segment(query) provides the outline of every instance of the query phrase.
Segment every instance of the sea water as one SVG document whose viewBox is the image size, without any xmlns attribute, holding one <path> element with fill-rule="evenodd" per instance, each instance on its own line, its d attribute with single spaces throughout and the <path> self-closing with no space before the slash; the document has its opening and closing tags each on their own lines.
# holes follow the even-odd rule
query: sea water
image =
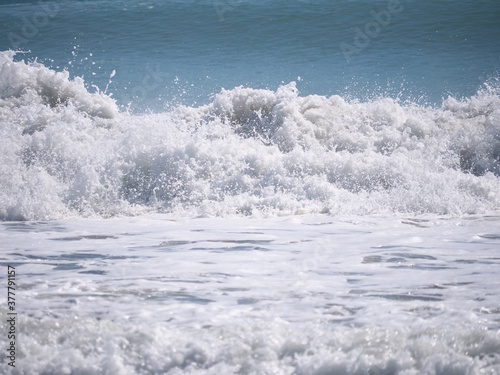
<svg viewBox="0 0 500 375">
<path fill-rule="evenodd" d="M 253 218 L 211 218 L 183 219 L 164 216 L 31 222 L 6 222 L 2 226 L 3 263 L 16 267 L 17 276 L 18 346 L 16 369 L 7 367 L 6 353 L 2 353 L 2 366 L 8 373 L 43 374 L 424 374 L 498 374 L 500 370 L 499 244 L 500 240 L 500 216 L 470 216 L 461 219 L 444 217 L 334 217 L 323 215 L 303 215 L 262 220 Z M 2 306 L 2 316 L 6 318 L 6 308 Z M 2 344 L 7 350 L 8 345 L 2 336 Z"/>
<path fill-rule="evenodd" d="M 15 269 L 15 364 L 11 360 L 7 298 L 1 304 L 1 373 L 18 374 L 500 374 L 500 103 L 498 77 L 500 50 L 500 6 L 497 2 L 337 1 L 62 1 L 0 3 L 0 218 L 1 280 L 7 296 L 8 270 Z"/>
</svg>

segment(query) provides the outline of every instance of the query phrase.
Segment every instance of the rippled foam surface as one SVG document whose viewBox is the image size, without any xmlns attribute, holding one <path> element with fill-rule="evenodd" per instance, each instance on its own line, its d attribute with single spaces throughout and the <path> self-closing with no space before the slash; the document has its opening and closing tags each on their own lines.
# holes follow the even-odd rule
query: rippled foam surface
<svg viewBox="0 0 500 375">
<path fill-rule="evenodd" d="M 17 309 L 21 312 L 17 369 L 7 373 L 96 374 L 234 374 L 497 374 L 500 370 L 500 317 L 498 268 L 500 264 L 500 218 L 496 216 L 473 216 L 461 219 L 429 216 L 395 218 L 379 217 L 332 217 L 325 215 L 307 215 L 263 220 L 247 218 L 178 220 L 163 216 L 101 220 L 72 220 L 45 222 L 11 222 L 0 224 L 3 253 L 16 268 L 18 284 Z"/>
</svg>

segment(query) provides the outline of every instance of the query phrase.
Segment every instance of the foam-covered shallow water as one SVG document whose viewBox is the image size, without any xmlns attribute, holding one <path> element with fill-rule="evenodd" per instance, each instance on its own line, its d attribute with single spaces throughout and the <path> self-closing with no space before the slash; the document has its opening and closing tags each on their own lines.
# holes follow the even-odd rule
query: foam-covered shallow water
<svg viewBox="0 0 500 375">
<path fill-rule="evenodd" d="M 239 87 L 217 93 L 210 104 L 202 106 L 178 106 L 169 111 L 155 114 L 131 114 L 120 110 L 112 99 L 101 92 L 92 93 L 87 90 L 82 79 L 70 79 L 68 72 L 57 72 L 40 64 L 14 60 L 14 52 L 3 52 L 0 57 L 0 118 L 1 146 L 0 218 L 6 220 L 42 220 L 69 217 L 102 217 L 149 212 L 171 212 L 184 216 L 216 216 L 237 214 L 266 216 L 307 213 L 354 214 L 427 213 L 461 215 L 496 213 L 500 207 L 500 100 L 494 84 L 486 85 L 475 96 L 460 100 L 449 97 L 438 108 L 384 98 L 361 102 L 336 96 L 300 95 L 293 81 L 275 91 Z"/>
<path fill-rule="evenodd" d="M 326 215 L 304 215 L 263 220 L 252 218 L 175 219 L 169 216 L 29 222 L 4 222 L 0 224 L 1 264 L 16 266 L 18 326 L 17 368 L 5 367 L 7 374 L 392 374 L 496 374 L 500 372 L 500 317 L 498 268 L 500 264 L 500 217 L 484 215 L 452 218 L 432 215 L 395 218 L 379 216 L 333 217 Z M 0 335 L 0 345 L 7 348 L 6 335 Z M 7 352 L 1 351 L 0 360 L 5 364 Z"/>
</svg>

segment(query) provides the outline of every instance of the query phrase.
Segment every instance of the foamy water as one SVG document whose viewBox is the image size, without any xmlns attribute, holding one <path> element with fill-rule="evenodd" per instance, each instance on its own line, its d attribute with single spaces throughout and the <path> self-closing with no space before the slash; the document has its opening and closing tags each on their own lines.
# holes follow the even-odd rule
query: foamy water
<svg viewBox="0 0 500 375">
<path fill-rule="evenodd" d="M 56 72 L 36 63 L 14 62 L 12 53 L 2 53 L 0 71 L 2 152 L 1 169 L 0 217 L 5 220 L 39 220 L 75 217 L 109 216 L 150 212 L 171 212 L 189 216 L 252 215 L 285 215 L 301 213 L 358 214 L 425 213 L 461 215 L 498 212 L 500 199 L 500 102 L 496 89 L 487 86 L 474 97 L 461 100 L 450 98 L 437 108 L 397 102 L 386 97 L 367 102 L 348 101 L 338 96 L 300 96 L 293 82 L 273 91 L 240 87 L 221 91 L 210 104 L 198 107 L 179 106 L 168 112 L 136 115 L 120 112 L 111 98 L 99 92 L 90 94 L 81 79 L 70 80 L 67 73 Z"/>
<path fill-rule="evenodd" d="M 500 287 L 498 278 L 500 241 L 500 43 L 500 2 L 493 0 L 466 2 L 394 0 L 258 0 L 119 0 L 3 1 L 0 6 L 0 261 L 0 283 L 6 296 L 9 272 L 15 268 L 15 325 L 6 300 L 0 301 L 0 375 L 64 375 L 243 374 L 250 375 L 500 375 Z"/>
<path fill-rule="evenodd" d="M 499 216 L 477 216 L 460 219 L 441 217 L 333 217 L 326 215 L 304 215 L 263 220 L 250 218 L 176 219 L 167 216 L 40 222 L 13 222 L 0 224 L 3 264 L 15 265 L 17 277 L 18 343 L 16 369 L 6 367 L 8 374 L 370 374 L 497 374 L 500 370 L 500 317 L 498 272 L 500 236 Z M 2 351 L 0 358 L 5 364 L 6 354 Z M 8 347 L 2 334 L 0 342 Z"/>
</svg>

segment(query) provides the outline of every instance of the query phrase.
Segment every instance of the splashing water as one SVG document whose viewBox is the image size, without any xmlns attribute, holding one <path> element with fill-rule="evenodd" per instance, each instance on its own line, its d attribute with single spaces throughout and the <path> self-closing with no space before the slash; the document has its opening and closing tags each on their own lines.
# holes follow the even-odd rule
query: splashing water
<svg viewBox="0 0 500 375">
<path fill-rule="evenodd" d="M 89 93 L 82 78 L 69 79 L 69 72 L 56 72 L 40 64 L 14 61 L 14 52 L 3 52 L 0 56 L 1 189 L 0 198 L 0 218 L 9 220 L 44 219 L 72 216 L 107 216 L 145 212 L 174 212 L 187 216 L 244 214 L 261 215 L 286 215 L 311 212 L 327 212 L 333 214 L 414 213 L 461 214 L 494 212 L 500 208 L 500 99 L 496 90 L 487 87 L 470 98 L 460 100 L 450 97 L 438 108 L 398 102 L 384 97 L 367 102 L 348 101 L 338 96 L 300 96 L 293 82 L 274 91 L 239 87 L 220 91 L 208 105 L 197 107 L 178 106 L 165 113 L 135 115 L 120 112 L 112 99 L 101 92 Z"/>
</svg>

